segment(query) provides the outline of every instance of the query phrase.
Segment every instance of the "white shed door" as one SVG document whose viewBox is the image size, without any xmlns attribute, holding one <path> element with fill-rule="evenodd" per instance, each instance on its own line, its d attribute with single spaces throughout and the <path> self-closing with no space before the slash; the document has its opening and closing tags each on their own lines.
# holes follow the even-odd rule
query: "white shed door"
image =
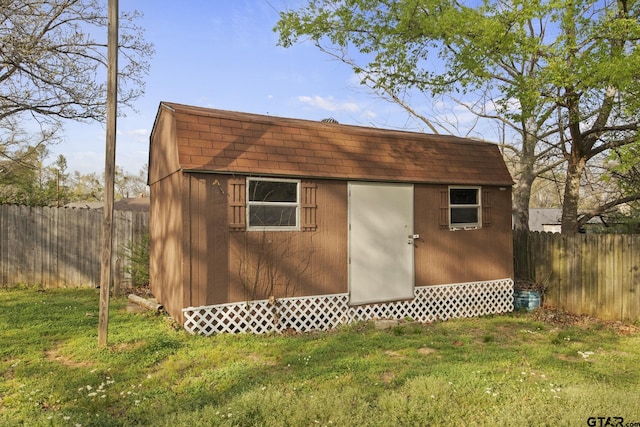
<svg viewBox="0 0 640 427">
<path fill-rule="evenodd" d="M 414 249 L 413 240 L 408 236 L 413 235 L 413 186 L 405 184 L 355 183 L 349 183 L 349 280 L 350 304 L 354 305 L 408 299 L 412 299 L 414 295 Z"/>
</svg>

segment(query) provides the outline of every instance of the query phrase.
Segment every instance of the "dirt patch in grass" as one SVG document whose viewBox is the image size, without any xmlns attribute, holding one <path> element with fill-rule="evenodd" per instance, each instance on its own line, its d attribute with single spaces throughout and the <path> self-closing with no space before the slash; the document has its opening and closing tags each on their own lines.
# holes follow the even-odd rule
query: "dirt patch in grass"
<svg viewBox="0 0 640 427">
<path fill-rule="evenodd" d="M 406 356 L 396 351 L 390 350 L 385 350 L 384 353 L 388 356 L 392 358 L 400 358 L 405 359 L 406 357 Z"/>
<path fill-rule="evenodd" d="M 96 363 L 88 361 L 78 361 L 71 359 L 71 358 L 60 353 L 58 349 L 54 348 L 46 351 L 45 353 L 47 360 L 58 363 L 66 367 L 79 368 L 92 366 Z"/>
<path fill-rule="evenodd" d="M 579 358 L 579 357 L 562 354 L 557 354 L 553 356 L 560 360 L 567 362 L 583 362 L 584 360 L 583 358 Z"/>
<path fill-rule="evenodd" d="M 587 315 L 582 315 L 565 312 L 553 307 L 542 307 L 532 312 L 533 318 L 538 321 L 557 326 L 566 327 L 571 327 L 573 326 L 587 329 L 592 328 L 605 328 L 613 330 L 619 334 L 628 335 L 640 333 L 640 327 L 628 324 L 618 321 L 608 321 Z"/>
<path fill-rule="evenodd" d="M 254 364 L 258 364 L 268 366 L 275 366 L 276 362 L 267 359 L 258 354 L 252 353 L 248 355 L 245 358 Z"/>
<path fill-rule="evenodd" d="M 380 379 L 383 383 L 388 384 L 395 380 L 395 374 L 391 372 L 384 372 L 380 377 Z"/>
<path fill-rule="evenodd" d="M 148 343 L 144 340 L 139 340 L 139 341 L 120 343 L 116 344 L 111 347 L 113 351 L 117 353 L 122 352 L 130 351 L 144 346 Z"/>
<path fill-rule="evenodd" d="M 438 351 L 434 349 L 429 347 L 422 347 L 417 350 L 419 354 L 424 355 L 428 355 L 433 354 L 437 352 Z"/>
</svg>

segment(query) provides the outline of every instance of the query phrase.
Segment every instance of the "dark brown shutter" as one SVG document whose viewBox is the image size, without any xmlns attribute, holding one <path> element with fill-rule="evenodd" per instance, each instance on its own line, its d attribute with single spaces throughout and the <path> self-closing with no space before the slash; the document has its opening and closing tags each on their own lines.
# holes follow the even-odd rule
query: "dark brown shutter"
<svg viewBox="0 0 640 427">
<path fill-rule="evenodd" d="M 447 186 L 441 186 L 439 193 L 439 226 L 444 229 L 449 228 L 449 190 Z"/>
<path fill-rule="evenodd" d="M 246 229 L 246 182 L 245 178 L 230 178 L 228 182 L 229 208 L 229 223 L 230 229 L 238 231 Z"/>
<path fill-rule="evenodd" d="M 487 189 L 482 189 L 482 226 L 487 227 L 491 225 L 491 192 Z"/>
<path fill-rule="evenodd" d="M 316 196 L 317 184 L 313 182 L 307 182 L 303 181 L 301 184 L 301 231 L 315 231 L 317 228 L 317 220 L 316 216 L 317 212 L 317 205 Z"/>
</svg>

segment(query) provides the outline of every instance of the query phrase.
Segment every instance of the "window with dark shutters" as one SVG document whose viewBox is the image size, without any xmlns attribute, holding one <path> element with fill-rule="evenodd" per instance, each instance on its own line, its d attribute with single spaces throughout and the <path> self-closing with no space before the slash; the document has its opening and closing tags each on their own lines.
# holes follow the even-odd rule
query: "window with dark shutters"
<svg viewBox="0 0 640 427">
<path fill-rule="evenodd" d="M 317 184 L 309 181 L 300 181 L 280 179 L 252 178 L 230 178 L 228 182 L 228 194 L 229 198 L 228 211 L 228 218 L 230 230 L 235 231 L 270 229 L 274 231 L 280 230 L 288 230 L 315 231 L 317 227 Z M 299 191 L 290 192 L 287 187 L 292 184 L 295 186 L 299 185 Z M 247 226 L 247 208 L 251 213 L 252 223 Z M 293 214 L 299 208 L 299 217 Z M 247 182 L 251 182 L 251 188 L 247 187 Z M 252 194 L 248 194 L 248 190 L 252 190 Z"/>
<path fill-rule="evenodd" d="M 478 187 L 449 186 L 442 186 L 439 190 L 439 227 L 443 229 L 458 230 L 466 230 L 479 228 L 480 226 L 487 227 L 491 225 L 491 190 Z M 482 222 L 478 222 L 479 215 Z"/>
</svg>

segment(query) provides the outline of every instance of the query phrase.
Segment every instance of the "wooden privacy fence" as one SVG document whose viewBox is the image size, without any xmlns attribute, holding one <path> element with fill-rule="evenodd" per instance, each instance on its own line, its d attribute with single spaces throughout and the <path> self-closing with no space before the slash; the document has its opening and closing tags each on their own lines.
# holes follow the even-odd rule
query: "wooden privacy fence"
<svg viewBox="0 0 640 427">
<path fill-rule="evenodd" d="M 516 282 L 520 279 L 531 280 L 546 286 L 547 290 L 544 297 L 544 303 L 574 313 L 591 315 L 602 319 L 634 322 L 640 319 L 640 235 L 581 234 L 573 236 L 569 236 L 556 233 L 516 232 L 514 236 L 514 263 Z"/>
<path fill-rule="evenodd" d="M 0 280 L 2 285 L 28 284 L 39 284 L 46 287 L 79 286 L 98 287 L 100 282 L 103 218 L 103 210 L 47 207 L 34 207 L 14 205 L 0 205 Z M 113 274 L 115 285 L 122 285 L 129 277 L 125 272 L 131 261 L 126 252 L 131 245 L 139 242 L 148 231 L 149 212 L 115 211 L 113 220 L 114 228 L 114 236 L 112 256 Z"/>
</svg>

